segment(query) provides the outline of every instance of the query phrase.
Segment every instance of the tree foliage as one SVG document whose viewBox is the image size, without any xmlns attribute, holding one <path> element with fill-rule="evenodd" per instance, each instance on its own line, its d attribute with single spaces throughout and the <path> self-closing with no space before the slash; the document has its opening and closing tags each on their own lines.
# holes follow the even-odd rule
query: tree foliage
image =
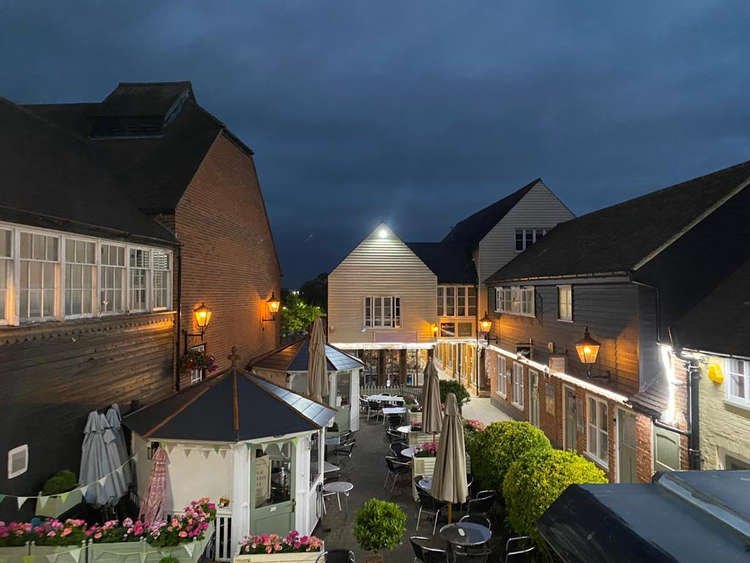
<svg viewBox="0 0 750 563">
<path fill-rule="evenodd" d="M 384 501 L 371 497 L 356 513 L 354 532 L 355 538 L 362 549 L 372 552 L 377 552 L 384 549 L 391 550 L 398 546 L 401 542 L 406 529 L 406 514 L 396 503 Z"/>
<path fill-rule="evenodd" d="M 541 430 L 527 422 L 515 421 L 503 421 L 490 424 L 486 429 L 478 433 L 470 442 L 470 451 L 472 471 L 482 488 L 502 491 L 504 478 L 511 464 L 530 451 L 551 449 L 550 441 Z"/>
<path fill-rule="evenodd" d="M 470 397 L 470 395 L 466 388 L 458 381 L 441 379 L 439 382 L 439 391 L 441 403 L 445 403 L 448 393 L 454 393 L 460 410 L 463 405 Z"/>
<path fill-rule="evenodd" d="M 327 311 L 327 281 L 328 273 L 324 272 L 314 278 L 303 283 L 300 288 L 300 295 L 303 301 L 310 305 L 319 307 L 323 311 Z"/>
<path fill-rule="evenodd" d="M 281 319 L 281 330 L 282 336 L 287 336 L 292 334 L 305 332 L 312 323 L 322 312 L 320 307 L 307 304 L 296 292 L 283 291 L 282 295 L 280 315 Z"/>
<path fill-rule="evenodd" d="M 590 461 L 571 451 L 550 449 L 542 450 L 538 449 L 528 453 L 512 463 L 505 476 L 503 490 L 509 523 L 517 533 L 532 536 L 540 544 L 536 522 L 569 485 L 589 483 L 606 483 L 607 480 L 603 471 Z"/>
</svg>

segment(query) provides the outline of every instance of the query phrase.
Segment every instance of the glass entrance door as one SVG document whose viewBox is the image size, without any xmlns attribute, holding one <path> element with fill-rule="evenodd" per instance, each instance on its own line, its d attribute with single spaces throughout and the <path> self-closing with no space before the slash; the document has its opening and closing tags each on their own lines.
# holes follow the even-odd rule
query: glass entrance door
<svg viewBox="0 0 750 563">
<path fill-rule="evenodd" d="M 251 446 L 251 491 L 254 491 L 254 504 L 251 514 L 250 530 L 255 535 L 272 533 L 284 535 L 294 528 L 295 520 L 294 514 L 295 506 L 295 447 L 291 439 L 286 441 L 258 444 Z"/>
</svg>

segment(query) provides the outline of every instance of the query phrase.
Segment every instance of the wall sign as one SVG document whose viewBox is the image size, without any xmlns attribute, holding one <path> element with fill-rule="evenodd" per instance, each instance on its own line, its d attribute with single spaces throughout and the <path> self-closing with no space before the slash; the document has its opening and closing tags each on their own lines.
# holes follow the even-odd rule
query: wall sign
<svg viewBox="0 0 750 563">
<path fill-rule="evenodd" d="M 263 455 L 263 456 L 255 458 L 255 507 L 262 505 L 266 501 L 270 499 L 271 493 L 271 460 L 269 455 Z"/>
<path fill-rule="evenodd" d="M 566 367 L 566 355 L 556 354 L 558 355 L 549 355 L 549 368 L 551 373 L 565 373 Z"/>
</svg>

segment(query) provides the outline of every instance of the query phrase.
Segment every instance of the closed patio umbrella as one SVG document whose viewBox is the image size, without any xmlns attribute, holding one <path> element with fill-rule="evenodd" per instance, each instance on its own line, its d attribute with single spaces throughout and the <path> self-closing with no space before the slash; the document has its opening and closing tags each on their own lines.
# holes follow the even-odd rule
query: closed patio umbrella
<svg viewBox="0 0 750 563">
<path fill-rule="evenodd" d="M 461 419 L 455 394 L 449 393 L 446 399 L 445 415 L 443 421 L 441 434 L 436 457 L 430 493 L 434 498 L 448 502 L 448 519 L 450 523 L 452 503 L 462 503 L 466 501 L 468 494 L 464 437 Z"/>
<path fill-rule="evenodd" d="M 107 411 L 106 416 L 107 421 L 114 434 L 114 441 L 117 451 L 119 459 L 118 466 L 123 465 L 129 458 L 124 434 L 121 423 L 121 412 L 118 404 L 114 403 Z M 129 463 L 123 466 L 122 473 L 124 484 L 126 488 L 131 484 L 131 469 Z"/>
<path fill-rule="evenodd" d="M 84 433 L 80 468 L 80 482 L 89 485 L 85 494 L 85 498 L 88 503 L 96 507 L 115 504 L 125 494 L 126 489 L 122 475 L 116 471 L 121 464 L 115 440 L 115 435 L 107 420 L 106 416 L 96 411 L 91 411 L 88 417 Z"/>
<path fill-rule="evenodd" d="M 425 369 L 425 381 L 423 387 L 423 398 L 422 431 L 428 433 L 436 433 L 441 431 L 442 420 L 440 409 L 440 402 L 439 381 L 437 371 L 434 364 L 434 360 L 430 359 Z"/>
<path fill-rule="evenodd" d="M 308 396 L 321 403 L 323 396 L 328 395 L 328 382 L 327 365 L 325 351 L 325 337 L 322 324 L 322 320 L 319 316 L 314 322 L 309 341 L 308 366 Z"/>
<path fill-rule="evenodd" d="M 154 454 L 152 460 L 152 469 L 144 499 L 140 508 L 139 517 L 143 520 L 151 523 L 161 521 L 163 517 L 163 508 L 166 500 L 167 480 L 167 469 L 168 457 L 165 450 L 160 446 Z"/>
</svg>

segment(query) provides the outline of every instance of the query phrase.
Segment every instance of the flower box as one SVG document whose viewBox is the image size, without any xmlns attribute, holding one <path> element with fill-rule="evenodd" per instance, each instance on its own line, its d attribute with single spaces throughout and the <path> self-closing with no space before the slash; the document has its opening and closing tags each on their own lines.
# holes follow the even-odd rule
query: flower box
<svg viewBox="0 0 750 563">
<path fill-rule="evenodd" d="M 57 518 L 83 501 L 83 495 L 81 489 L 74 489 L 67 493 L 64 498 L 60 495 L 49 496 L 43 507 L 40 507 L 40 503 L 37 499 L 36 515 L 51 518 Z M 39 496 L 43 495 L 40 491 Z"/>
<path fill-rule="evenodd" d="M 30 556 L 36 560 L 45 560 L 50 563 L 84 563 L 86 560 L 86 546 L 84 542 L 78 546 L 70 545 L 48 546 L 39 546 L 32 542 L 30 546 Z"/>
<path fill-rule="evenodd" d="M 304 562 L 315 563 L 322 552 L 320 551 L 312 552 L 281 553 L 265 554 L 249 554 L 239 555 L 234 558 L 234 563 L 293 563 Z"/>
<path fill-rule="evenodd" d="M 422 412 L 420 411 L 418 412 L 410 412 L 409 415 L 410 424 L 413 425 L 421 425 L 422 421 Z"/>
<path fill-rule="evenodd" d="M 21 546 L 0 547 L 0 562 L 5 563 L 24 563 L 29 553 L 30 546 L 28 544 Z"/>
<path fill-rule="evenodd" d="M 432 477 L 434 470 L 436 458 L 434 457 L 414 457 L 412 465 L 412 488 L 413 498 L 417 500 L 416 486 L 414 482 L 414 478 L 420 475 L 424 477 Z"/>
</svg>

